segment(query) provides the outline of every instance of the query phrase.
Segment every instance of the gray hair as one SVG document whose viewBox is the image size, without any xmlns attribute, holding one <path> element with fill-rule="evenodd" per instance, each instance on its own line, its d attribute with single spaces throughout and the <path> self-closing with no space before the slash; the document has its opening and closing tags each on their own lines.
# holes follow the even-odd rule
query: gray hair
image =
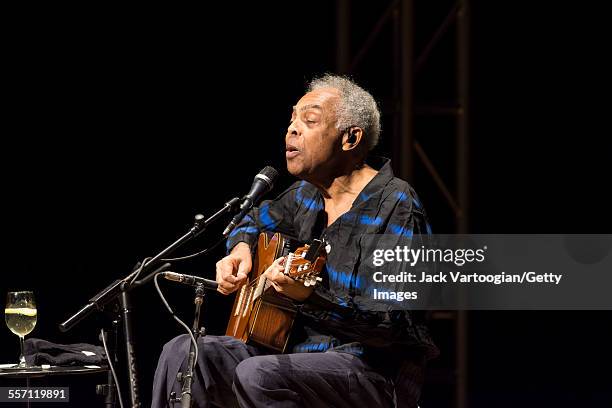
<svg viewBox="0 0 612 408">
<path fill-rule="evenodd" d="M 352 126 L 357 126 L 363 129 L 365 137 L 365 141 L 369 150 L 373 149 L 377 145 L 379 138 L 381 129 L 380 122 L 380 112 L 376 102 L 371 94 L 346 77 L 326 74 L 322 77 L 313 79 L 308 85 L 308 92 L 323 88 L 332 88 L 337 89 L 340 93 L 340 101 L 336 107 L 337 120 L 336 127 L 341 130 L 347 129 Z"/>
</svg>

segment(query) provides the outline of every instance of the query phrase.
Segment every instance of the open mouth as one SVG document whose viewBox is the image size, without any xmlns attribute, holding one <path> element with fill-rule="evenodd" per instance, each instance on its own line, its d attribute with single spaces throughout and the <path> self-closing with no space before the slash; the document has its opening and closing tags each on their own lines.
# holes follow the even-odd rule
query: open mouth
<svg viewBox="0 0 612 408">
<path fill-rule="evenodd" d="M 299 151 L 296 146 L 290 145 L 286 145 L 286 158 L 289 159 L 296 157 L 300 152 Z"/>
</svg>

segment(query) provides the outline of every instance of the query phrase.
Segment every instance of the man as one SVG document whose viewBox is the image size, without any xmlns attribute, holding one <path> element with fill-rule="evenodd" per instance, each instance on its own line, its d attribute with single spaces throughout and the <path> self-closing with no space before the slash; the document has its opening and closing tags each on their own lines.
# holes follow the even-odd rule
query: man
<svg viewBox="0 0 612 408">
<path fill-rule="evenodd" d="M 252 250 L 260 231 L 278 231 L 304 242 L 324 236 L 331 247 L 320 284 L 307 287 L 282 274 L 281 261 L 277 261 L 265 273 L 277 291 L 294 300 L 300 311 L 299 323 L 292 337 L 297 344 L 285 355 L 266 355 L 265 351 L 226 336 L 207 336 L 199 343 L 200 355 L 192 395 L 198 406 L 283 407 L 415 407 L 419 398 L 425 360 L 438 354 L 424 327 L 415 323 L 411 314 L 374 300 L 363 286 L 366 271 L 363 267 L 362 238 L 369 234 L 391 234 L 408 237 L 429 232 L 425 214 L 415 193 L 407 183 L 394 177 L 388 160 L 366 159 L 370 150 L 376 146 L 380 132 L 380 114 L 376 103 L 370 94 L 346 78 L 327 75 L 311 82 L 308 91 L 295 105 L 285 138 L 287 168 L 291 174 L 301 179 L 274 200 L 264 202 L 250 213 L 228 238 L 228 255 L 217 263 L 218 291 L 225 295 L 235 292 L 246 280 L 252 266 Z M 154 406 L 163 407 L 172 389 L 180 396 L 180 385 L 175 381 L 176 374 L 184 366 L 189 344 L 188 336 L 181 336 L 166 344 L 159 362 L 154 383 Z"/>
</svg>

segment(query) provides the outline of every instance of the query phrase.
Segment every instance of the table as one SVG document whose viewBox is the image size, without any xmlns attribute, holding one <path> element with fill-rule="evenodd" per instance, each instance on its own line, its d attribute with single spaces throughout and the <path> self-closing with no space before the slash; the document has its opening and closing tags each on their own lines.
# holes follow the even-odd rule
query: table
<svg viewBox="0 0 612 408">
<path fill-rule="evenodd" d="M 90 373 L 107 372 L 109 367 L 77 366 L 64 367 L 56 366 L 52 366 L 47 369 L 43 369 L 40 367 L 16 368 L 0 368 L 0 378 L 25 378 L 42 377 L 52 375 L 88 374 Z"/>
<path fill-rule="evenodd" d="M 0 386 L 5 387 L 13 387 L 17 389 L 33 388 L 35 385 L 30 383 L 31 378 L 35 382 L 43 382 L 43 384 L 36 384 L 36 386 L 47 387 L 53 387 L 60 386 L 69 388 L 69 402 L 59 404 L 63 408 L 83 406 L 83 401 L 91 402 L 96 399 L 92 396 L 94 392 L 91 379 L 83 378 L 85 375 L 101 373 L 108 373 L 104 381 L 97 381 L 97 383 L 107 383 L 110 372 L 108 366 L 52 366 L 49 368 L 36 367 L 18 368 L 0 368 Z M 114 406 L 114 395 L 109 398 L 99 400 L 108 407 Z M 96 384 L 96 393 L 107 391 L 108 385 L 100 384 Z M 60 376 L 69 376 L 73 378 L 62 380 Z M 21 406 L 29 406 L 30 403 L 23 402 Z M 34 404 L 34 406 L 43 406 L 40 404 Z"/>
</svg>

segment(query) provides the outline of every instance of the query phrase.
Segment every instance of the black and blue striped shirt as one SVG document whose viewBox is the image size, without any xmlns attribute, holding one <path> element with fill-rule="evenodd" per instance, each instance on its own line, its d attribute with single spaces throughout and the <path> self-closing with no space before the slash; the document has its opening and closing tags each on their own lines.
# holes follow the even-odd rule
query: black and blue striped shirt
<svg viewBox="0 0 612 408">
<path fill-rule="evenodd" d="M 308 340 L 294 347 L 295 352 L 325 351 L 331 348 L 360 355 L 370 349 L 408 350 L 412 353 L 419 348 L 429 358 L 436 354 L 437 350 L 424 326 L 415 321 L 414 314 L 404 310 L 394 310 L 387 304 L 374 300 L 366 286 L 366 282 L 372 282 L 363 275 L 371 272 L 361 267 L 363 243 L 362 236 L 369 234 L 390 234 L 408 238 L 431 234 L 425 211 L 416 193 L 408 183 L 394 176 L 389 159 L 375 158 L 367 162 L 379 172 L 365 187 L 348 211 L 327 227 L 323 198 L 316 186 L 304 181 L 298 181 L 273 200 L 263 201 L 259 207 L 252 210 L 230 235 L 227 242 L 228 251 L 241 241 L 252 246 L 256 243 L 259 233 L 265 231 L 281 232 L 302 242 L 309 242 L 324 235 L 331 247 L 322 276 L 323 281 L 317 285 L 314 294 L 300 307 L 302 324 L 308 328 Z"/>
</svg>

